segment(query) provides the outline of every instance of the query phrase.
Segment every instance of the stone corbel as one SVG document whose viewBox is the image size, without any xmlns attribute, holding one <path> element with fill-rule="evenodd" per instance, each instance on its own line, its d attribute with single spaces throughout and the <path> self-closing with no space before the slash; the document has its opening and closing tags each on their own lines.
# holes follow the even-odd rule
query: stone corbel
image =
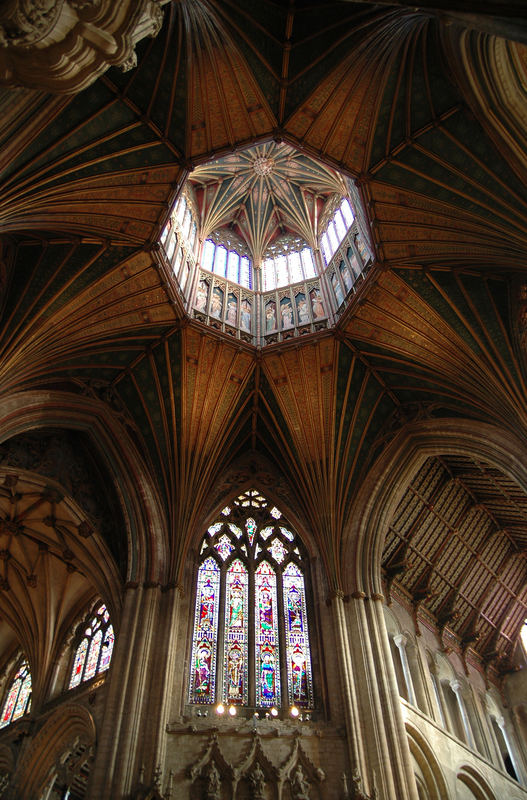
<svg viewBox="0 0 527 800">
<path fill-rule="evenodd" d="M 161 28 L 163 19 L 162 6 L 169 0 L 120 0 L 119 4 L 111 0 L 5 0 L 0 10 L 0 84 L 11 86 L 22 86 L 53 93 L 76 93 L 90 85 L 111 66 L 119 66 L 125 70 L 136 65 L 135 45 L 146 36 L 156 36 Z"/>
</svg>

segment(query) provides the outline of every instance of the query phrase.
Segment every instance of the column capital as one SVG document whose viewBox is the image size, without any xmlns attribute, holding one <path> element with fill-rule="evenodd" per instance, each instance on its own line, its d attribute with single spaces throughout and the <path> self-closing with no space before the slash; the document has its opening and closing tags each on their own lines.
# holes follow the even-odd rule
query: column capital
<svg viewBox="0 0 527 800">
<path fill-rule="evenodd" d="M 405 649 L 407 642 L 408 641 L 406 636 L 400 633 L 393 636 L 393 640 L 396 645 L 399 649 Z"/>
</svg>

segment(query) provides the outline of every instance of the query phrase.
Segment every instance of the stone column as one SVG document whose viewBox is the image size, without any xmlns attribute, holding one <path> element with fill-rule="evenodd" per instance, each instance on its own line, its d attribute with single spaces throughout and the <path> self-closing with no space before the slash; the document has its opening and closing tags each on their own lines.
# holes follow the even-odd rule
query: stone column
<svg viewBox="0 0 527 800">
<path fill-rule="evenodd" d="M 409 666 L 406 648 L 407 640 L 405 636 L 401 634 L 398 634 L 393 637 L 393 640 L 398 649 L 408 696 L 408 700 L 411 705 L 416 706 L 416 698 L 413 685 L 413 682 Z"/>
<path fill-rule="evenodd" d="M 419 709 L 425 713 L 431 715 L 431 710 L 425 682 L 423 663 L 420 654 L 419 648 L 415 641 L 411 640 L 407 642 L 405 649 L 415 697 L 416 704 Z"/>
<path fill-rule="evenodd" d="M 146 585 L 129 584 L 125 590 L 122 618 L 116 641 L 109 678 L 109 684 L 103 721 L 98 732 L 98 742 L 95 762 L 88 789 L 87 797 L 96 800 L 102 797 L 120 798 L 129 793 L 136 776 L 137 749 L 145 722 L 143 715 L 145 693 L 150 683 L 150 655 L 153 636 L 158 633 L 156 623 L 159 602 L 160 590 L 157 585 Z"/>
<path fill-rule="evenodd" d="M 364 794 L 372 797 L 376 788 L 378 800 L 418 800 L 417 792 L 387 632 L 385 627 L 381 596 L 371 600 L 358 591 L 346 602 L 339 596 L 334 600 L 336 637 L 339 644 L 338 653 L 343 683 L 348 738 L 353 771 L 362 778 Z"/>
<path fill-rule="evenodd" d="M 460 681 L 453 680 L 449 682 L 451 687 L 456 696 L 458 707 L 460 711 L 462 722 L 467 744 L 473 749 L 476 749 L 473 735 L 470 724 L 464 699 L 461 689 Z"/>
<path fill-rule="evenodd" d="M 495 719 L 501 731 L 513 766 L 519 783 L 525 786 L 525 775 L 522 766 L 517 757 L 516 749 L 508 731 L 506 726 L 504 717 L 502 716 Z"/>
<path fill-rule="evenodd" d="M 381 717 L 375 720 L 375 725 L 383 728 L 389 753 L 389 766 L 383 765 L 385 769 L 390 769 L 395 790 L 393 795 L 386 791 L 386 800 L 393 797 L 399 800 L 418 800 L 417 789 L 396 677 L 391 658 L 390 646 L 383 607 L 384 597 L 378 593 L 369 600 L 363 601 L 363 608 L 368 619 L 372 646 L 372 679 L 379 693 L 381 702 Z"/>
<path fill-rule="evenodd" d="M 346 722 L 348 753 L 351 771 L 358 770 L 361 775 L 366 771 L 366 763 L 363 744 L 364 740 L 364 734 L 361 725 L 351 654 L 351 649 L 344 610 L 343 595 L 342 591 L 336 591 L 331 600 L 331 607 L 333 614 L 336 648 L 336 656 L 339 673 L 341 677 L 341 684 L 344 706 L 344 715 Z"/>
<path fill-rule="evenodd" d="M 181 667 L 181 654 L 178 650 L 177 643 L 179 632 L 182 592 L 181 586 L 172 586 L 160 588 L 159 603 L 159 610 L 154 636 L 151 643 L 149 659 L 149 684 L 143 700 L 142 715 L 144 719 L 141 731 L 141 744 L 135 766 L 136 774 L 141 766 L 145 767 L 145 780 L 153 781 L 156 768 L 165 764 L 167 741 L 166 726 L 169 721 L 174 704 L 174 687 L 178 666 Z M 180 661 L 176 666 L 176 656 Z"/>
</svg>

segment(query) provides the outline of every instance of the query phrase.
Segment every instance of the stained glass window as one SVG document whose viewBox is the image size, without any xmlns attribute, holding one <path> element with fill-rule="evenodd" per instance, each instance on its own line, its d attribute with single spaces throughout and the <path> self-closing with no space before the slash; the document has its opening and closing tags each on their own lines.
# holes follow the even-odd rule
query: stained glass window
<svg viewBox="0 0 527 800">
<path fill-rule="evenodd" d="M 298 706 L 305 707 L 311 706 L 313 701 L 311 667 L 305 596 L 305 586 L 302 572 L 296 564 L 290 562 L 283 572 L 283 589 L 285 624 L 288 694 L 291 702 Z"/>
<path fill-rule="evenodd" d="M 248 632 L 247 628 L 248 614 L 248 575 L 246 566 L 237 558 L 227 570 L 226 581 L 224 666 L 224 687 L 223 694 L 226 701 L 230 703 L 247 704 L 248 690 Z"/>
<path fill-rule="evenodd" d="M 219 598 L 220 570 L 218 562 L 212 557 L 207 557 L 200 567 L 198 574 L 198 588 L 196 602 L 192 659 L 192 671 L 190 693 L 191 702 L 211 703 L 215 700 L 215 676 L 217 641 Z"/>
<path fill-rule="evenodd" d="M 189 703 L 222 703 L 264 708 L 296 705 L 305 708 L 313 708 L 314 697 L 307 615 L 305 560 L 301 558 L 302 545 L 281 512 L 256 489 L 249 489 L 220 512 L 219 519 L 209 526 L 202 540 L 197 580 L 189 691 Z"/>
<path fill-rule="evenodd" d="M 17 671 L 13 679 L 5 701 L 0 722 L 0 728 L 4 727 L 22 716 L 30 710 L 32 681 L 28 663 L 24 660 Z"/>
<path fill-rule="evenodd" d="M 76 647 L 68 689 L 71 689 L 105 671 L 109 668 L 113 651 L 114 641 L 114 633 L 109 614 L 105 605 L 100 605 L 84 622 L 80 628 L 80 641 Z"/>
</svg>

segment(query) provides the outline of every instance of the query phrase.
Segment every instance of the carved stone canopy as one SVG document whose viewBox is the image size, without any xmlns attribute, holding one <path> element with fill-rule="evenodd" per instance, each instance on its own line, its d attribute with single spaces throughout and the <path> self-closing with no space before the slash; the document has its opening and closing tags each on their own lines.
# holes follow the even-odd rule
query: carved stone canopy
<svg viewBox="0 0 527 800">
<path fill-rule="evenodd" d="M 120 66 L 124 71 L 136 65 L 135 45 L 146 36 L 156 36 L 161 28 L 163 17 L 162 6 L 169 0 L 120 0 L 119 4 L 111 0 L 5 0 L 0 10 L 0 83 L 9 86 L 23 86 L 55 93 L 76 93 L 91 84 L 111 66 Z"/>
</svg>

